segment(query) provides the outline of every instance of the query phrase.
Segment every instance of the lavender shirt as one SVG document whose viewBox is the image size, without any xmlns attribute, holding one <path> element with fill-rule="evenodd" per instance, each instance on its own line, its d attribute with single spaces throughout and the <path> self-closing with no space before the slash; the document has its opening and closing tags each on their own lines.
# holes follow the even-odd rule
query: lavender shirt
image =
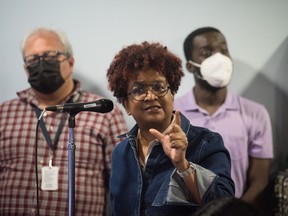
<svg viewBox="0 0 288 216">
<path fill-rule="evenodd" d="M 194 94 L 190 91 L 182 96 L 175 99 L 174 108 L 180 110 L 190 121 L 193 125 L 205 127 L 222 135 L 224 142 L 224 144 L 230 153 L 232 166 L 231 171 L 231 176 L 235 184 L 235 197 L 241 197 L 245 190 L 247 177 L 246 175 L 249 164 L 249 157 L 260 158 L 273 158 L 273 151 L 272 134 L 270 118 L 268 113 L 264 106 L 260 104 L 228 92 L 224 103 L 211 117 L 207 111 L 201 108 L 196 104 Z"/>
</svg>

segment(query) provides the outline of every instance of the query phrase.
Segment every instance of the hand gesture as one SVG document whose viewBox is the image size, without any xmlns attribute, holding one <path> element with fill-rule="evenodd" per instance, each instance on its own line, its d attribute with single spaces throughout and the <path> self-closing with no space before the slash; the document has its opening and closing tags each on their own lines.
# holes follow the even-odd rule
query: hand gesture
<svg viewBox="0 0 288 216">
<path fill-rule="evenodd" d="M 184 166 L 185 170 L 187 165 L 187 159 L 186 161 L 185 155 L 188 144 L 187 138 L 185 134 L 181 128 L 181 124 L 180 113 L 178 110 L 175 113 L 175 121 L 169 126 L 165 132 L 165 134 L 160 133 L 158 130 L 154 129 L 150 129 L 149 132 L 155 136 L 159 141 L 162 145 L 165 153 L 170 159 L 174 165 L 177 169 Z"/>
</svg>

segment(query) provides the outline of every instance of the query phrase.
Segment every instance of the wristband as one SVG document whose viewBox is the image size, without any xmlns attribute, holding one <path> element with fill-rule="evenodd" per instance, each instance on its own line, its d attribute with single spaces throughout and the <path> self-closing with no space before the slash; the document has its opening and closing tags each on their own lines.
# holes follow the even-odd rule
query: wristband
<svg viewBox="0 0 288 216">
<path fill-rule="evenodd" d="M 195 173 L 196 171 L 195 167 L 194 166 L 191 162 L 189 162 L 189 166 L 188 169 L 184 170 L 186 171 L 180 172 L 178 170 L 176 171 L 178 175 L 182 178 L 189 176 L 191 173 Z"/>
</svg>

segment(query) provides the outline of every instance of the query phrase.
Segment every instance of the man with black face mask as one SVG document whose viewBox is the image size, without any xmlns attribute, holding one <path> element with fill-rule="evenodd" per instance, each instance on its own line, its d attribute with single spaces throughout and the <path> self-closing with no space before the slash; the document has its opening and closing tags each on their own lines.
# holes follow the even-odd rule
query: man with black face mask
<svg viewBox="0 0 288 216">
<path fill-rule="evenodd" d="M 196 85 L 183 96 L 176 98 L 174 105 L 175 109 L 180 109 L 193 125 L 206 127 L 221 134 L 225 145 L 229 151 L 231 156 L 231 176 L 235 183 L 235 196 L 240 198 L 249 203 L 259 203 L 260 198 L 268 182 L 270 165 L 273 156 L 272 132 L 269 114 L 263 105 L 257 103 L 234 94 L 226 89 L 232 76 L 233 66 L 226 41 L 225 37 L 218 29 L 211 27 L 204 27 L 194 31 L 187 36 L 184 42 L 184 48 L 185 56 L 187 61 L 186 66 L 187 70 L 194 75 Z"/>
<path fill-rule="evenodd" d="M 64 83 L 65 81 L 62 77 L 60 70 L 60 67 L 61 61 L 59 56 L 63 56 L 62 62 L 63 61 L 68 60 L 66 59 L 71 57 L 67 54 L 61 53 L 57 51 L 48 51 L 43 54 L 42 59 L 44 60 L 39 60 L 40 57 L 32 55 L 33 56 L 28 56 L 24 59 L 27 67 L 27 71 L 29 72 L 28 82 L 29 82 L 32 88 L 39 92 L 46 94 L 50 94 L 54 92 L 60 88 Z M 29 63 L 29 58 L 32 58 L 32 62 L 35 57 L 37 62 L 33 64 Z"/>
<path fill-rule="evenodd" d="M 43 109 L 48 106 L 71 102 L 76 103 L 84 103 L 99 100 L 101 96 L 81 90 L 79 81 L 72 79 L 74 60 L 71 46 L 65 35 L 61 32 L 45 28 L 37 28 L 27 35 L 23 40 L 21 48 L 24 61 L 24 65 L 31 88 L 18 92 L 18 98 L 2 103 L 0 109 L 0 215 L 36 215 L 38 211 L 42 215 L 68 215 L 68 148 L 67 150 L 69 133 L 68 122 L 68 113 L 46 112 L 40 122 L 40 128 L 38 132 L 38 157 L 39 196 L 39 209 L 35 209 L 37 205 L 35 171 L 35 131 L 38 117 Z M 120 108 L 116 104 L 112 111 L 104 114 L 95 112 L 80 112 L 75 116 L 76 126 L 74 132 L 74 137 L 76 146 L 75 157 L 75 215 L 103 215 L 105 204 L 105 179 L 104 170 L 109 173 L 112 149 L 120 141 L 116 136 L 127 131 L 125 121 Z"/>
</svg>

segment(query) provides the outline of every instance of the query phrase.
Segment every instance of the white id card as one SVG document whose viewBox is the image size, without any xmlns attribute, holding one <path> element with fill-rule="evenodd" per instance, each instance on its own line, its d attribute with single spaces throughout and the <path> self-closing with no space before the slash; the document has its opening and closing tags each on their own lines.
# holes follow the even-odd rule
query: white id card
<svg viewBox="0 0 288 216">
<path fill-rule="evenodd" d="M 54 167 L 45 166 L 43 167 L 42 168 L 42 178 L 41 189 L 43 190 L 47 190 L 51 191 L 54 190 L 58 190 L 58 181 L 59 167 L 53 166 Z"/>
</svg>

